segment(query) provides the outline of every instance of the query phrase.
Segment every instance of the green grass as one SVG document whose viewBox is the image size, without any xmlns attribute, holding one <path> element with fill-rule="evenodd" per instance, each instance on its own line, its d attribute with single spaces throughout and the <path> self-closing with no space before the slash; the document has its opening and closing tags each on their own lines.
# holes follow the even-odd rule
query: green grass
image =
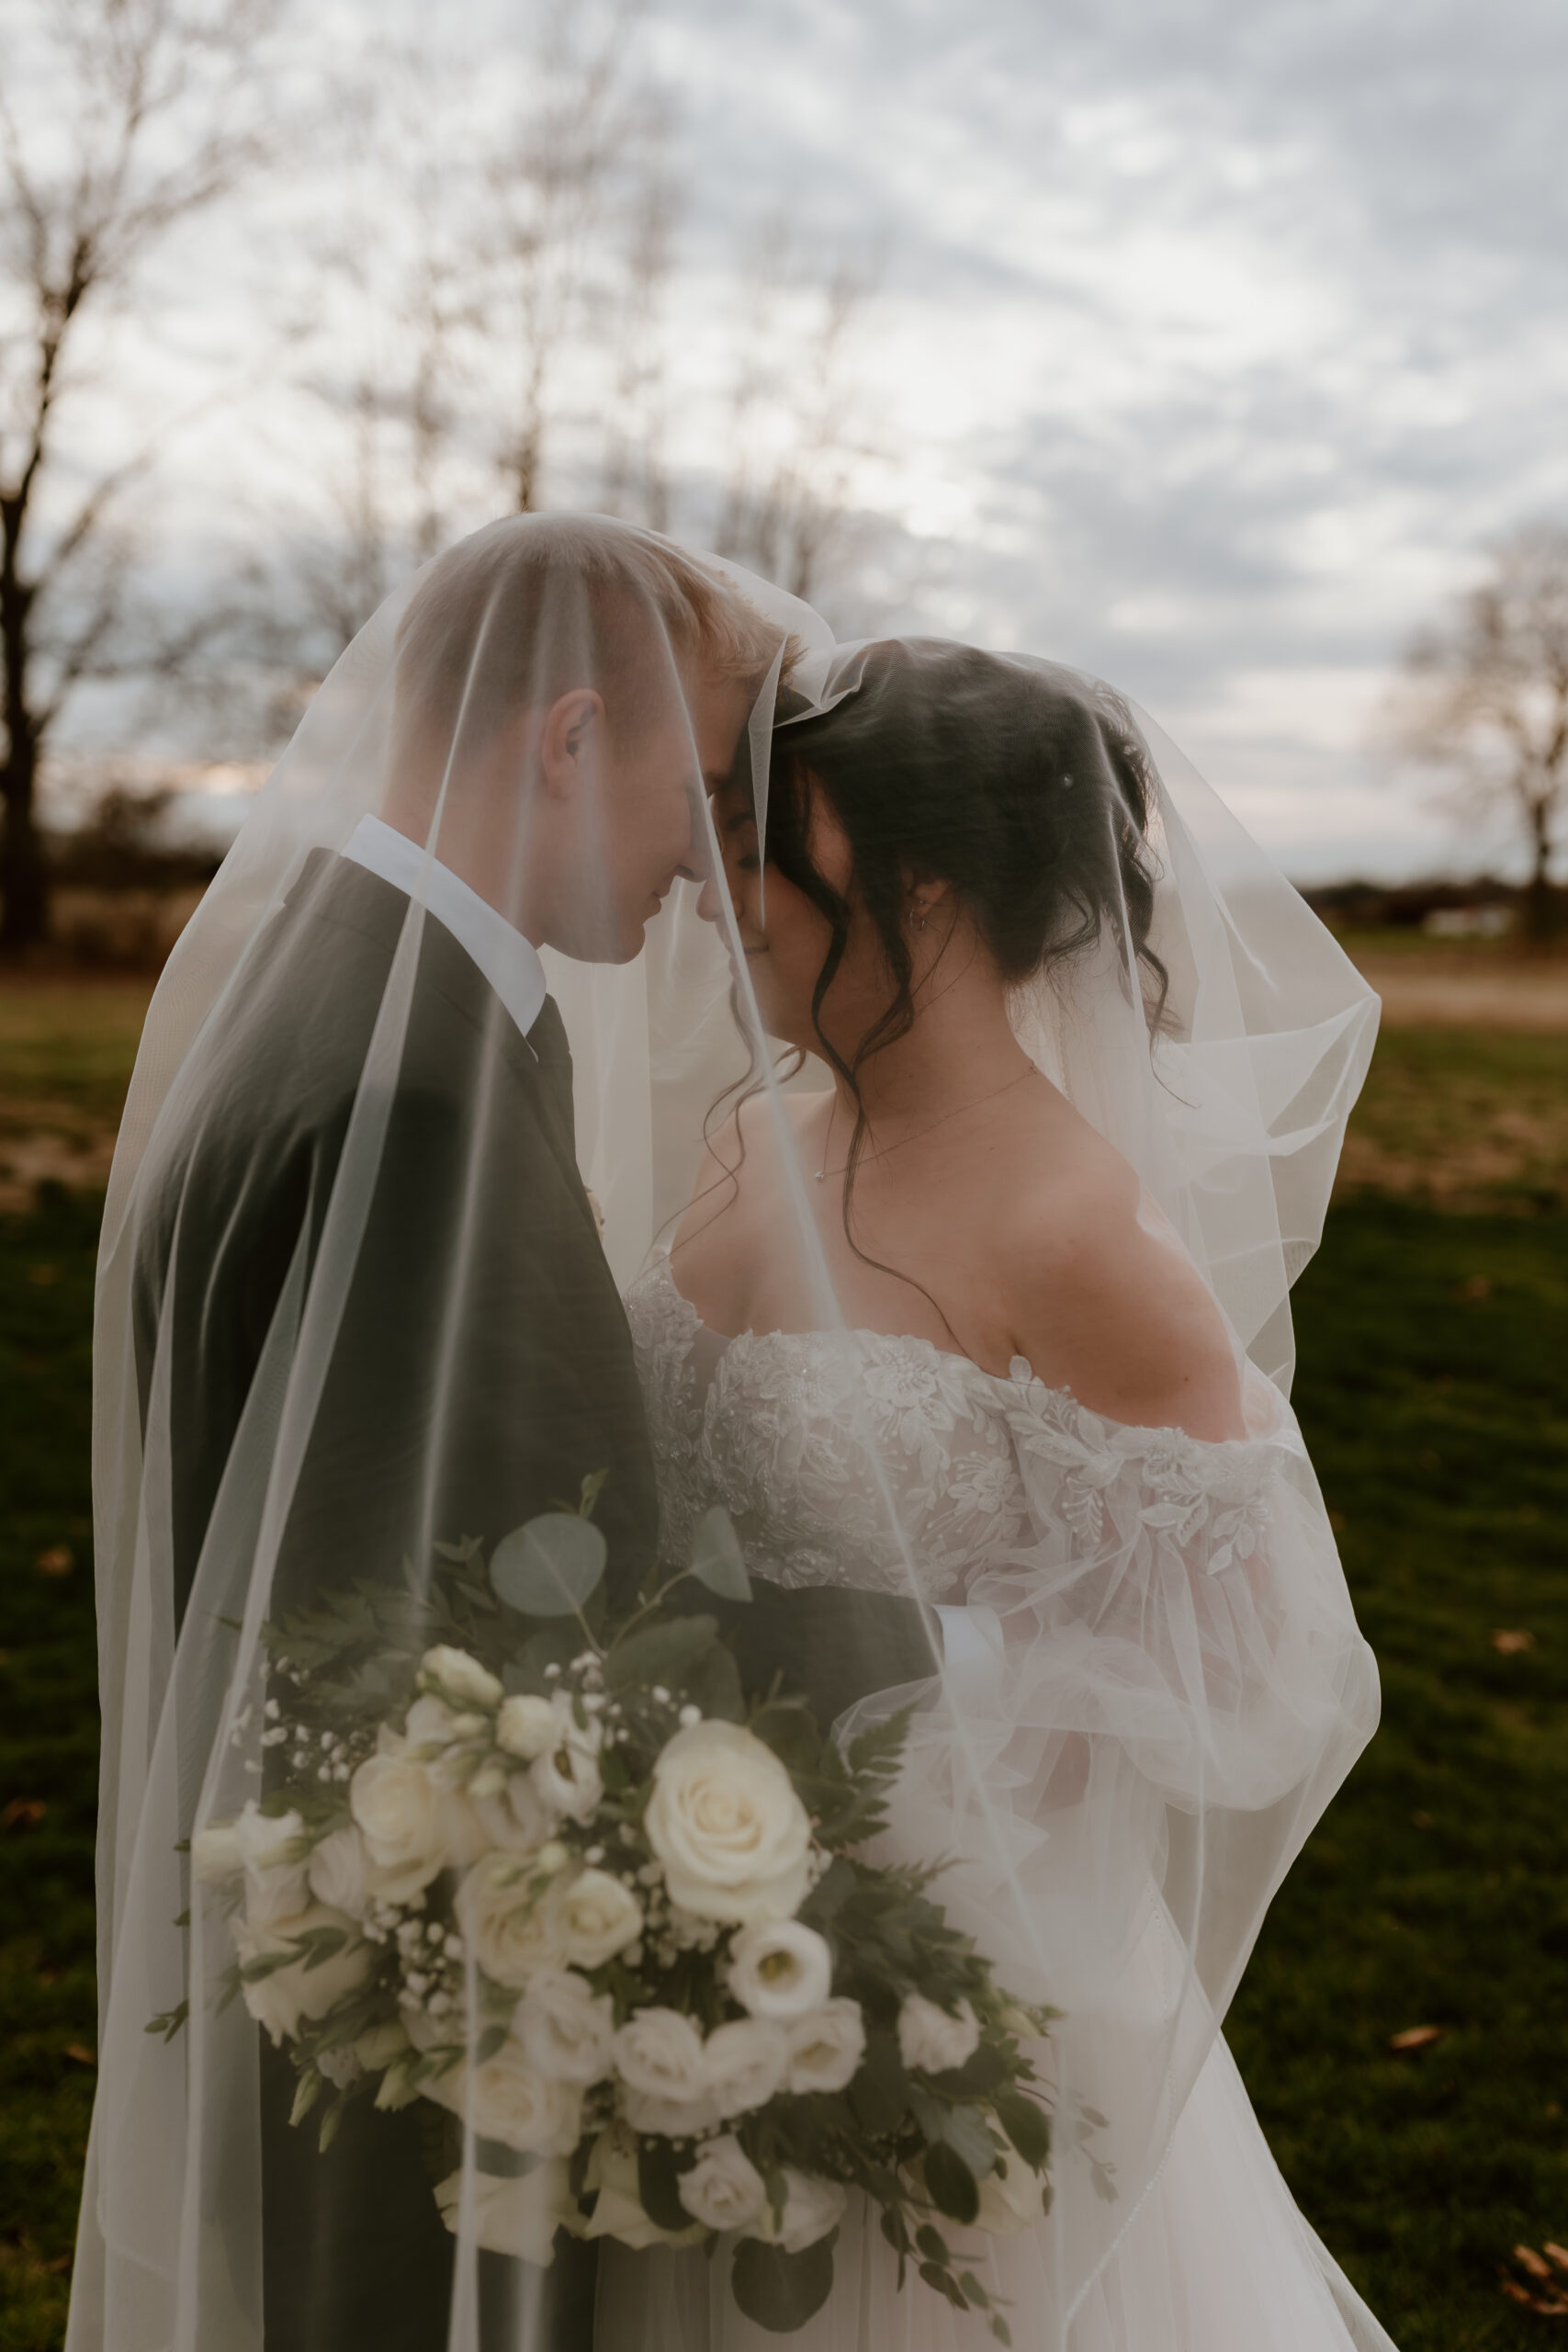
<svg viewBox="0 0 1568 2352">
<path fill-rule="evenodd" d="M 1370 1188 L 1465 1210 L 1568 1208 L 1568 1035 L 1438 1027 L 1387 1028 L 1381 1034 L 1366 1088 L 1353 1113 L 1340 1174 L 1341 1192 Z"/>
</svg>

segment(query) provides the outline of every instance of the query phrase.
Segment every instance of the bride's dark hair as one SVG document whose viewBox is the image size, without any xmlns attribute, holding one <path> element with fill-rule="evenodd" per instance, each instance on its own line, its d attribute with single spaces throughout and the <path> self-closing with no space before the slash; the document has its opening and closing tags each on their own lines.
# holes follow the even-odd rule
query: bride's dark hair
<svg viewBox="0 0 1568 2352">
<path fill-rule="evenodd" d="M 1150 761 L 1129 713 L 1111 692 L 1055 666 L 935 639 L 879 642 L 865 650 L 859 687 L 833 707 L 775 731 L 765 855 L 828 919 L 832 937 L 814 989 L 813 1018 L 822 1053 L 858 1095 L 854 1076 L 870 1057 L 908 1032 L 916 1015 L 905 899 L 909 880 L 945 880 L 1008 983 L 1016 985 L 1094 946 L 1109 928 L 1124 935 L 1151 1027 L 1162 1017 L 1168 975 L 1148 943 L 1157 870 L 1146 838 L 1155 789 Z M 890 1001 L 846 1061 L 821 1032 L 820 1009 L 844 956 L 856 904 L 874 924 L 894 987 Z M 820 789 L 852 847 L 853 900 L 838 892 L 812 861 L 808 845 L 812 788 Z"/>
</svg>

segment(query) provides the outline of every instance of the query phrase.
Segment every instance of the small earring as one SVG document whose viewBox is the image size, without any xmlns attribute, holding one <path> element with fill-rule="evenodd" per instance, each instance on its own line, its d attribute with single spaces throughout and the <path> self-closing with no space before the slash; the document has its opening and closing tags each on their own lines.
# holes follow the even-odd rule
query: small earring
<svg viewBox="0 0 1568 2352">
<path fill-rule="evenodd" d="M 910 927 L 918 933 L 923 933 L 926 928 L 928 919 L 925 910 L 911 908 L 908 917 Z"/>
</svg>

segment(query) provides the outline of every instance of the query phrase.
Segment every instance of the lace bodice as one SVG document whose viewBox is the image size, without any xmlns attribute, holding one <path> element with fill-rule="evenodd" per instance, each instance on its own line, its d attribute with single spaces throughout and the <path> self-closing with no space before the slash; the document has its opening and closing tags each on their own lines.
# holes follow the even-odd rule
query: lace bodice
<svg viewBox="0 0 1568 2352">
<path fill-rule="evenodd" d="M 682 1559 L 694 1523 L 715 1502 L 729 1510 L 753 1572 L 786 1586 L 839 1583 L 906 1592 L 905 1549 L 891 1524 L 884 1479 L 891 1485 L 908 1552 L 931 1602 L 963 1602 L 978 1576 L 1047 1541 L 1058 1562 L 1100 1552 L 1106 1537 L 1165 1539 L 1213 1575 L 1252 1556 L 1268 1517 L 1267 1488 L 1280 1438 L 1204 1444 L 1173 1430 L 1130 1429 L 1109 1423 L 1036 1379 L 1021 1356 L 1002 1377 L 919 1338 L 869 1333 L 749 1333 L 728 1339 L 708 1329 L 678 1290 L 662 1257 L 631 1287 L 626 1302 L 660 1481 L 664 1555 Z"/>
</svg>

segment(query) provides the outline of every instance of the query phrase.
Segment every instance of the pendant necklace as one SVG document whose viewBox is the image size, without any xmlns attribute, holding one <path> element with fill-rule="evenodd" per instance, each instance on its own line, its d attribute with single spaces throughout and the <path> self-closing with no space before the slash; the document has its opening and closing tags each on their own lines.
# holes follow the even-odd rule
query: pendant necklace
<svg viewBox="0 0 1568 2352">
<path fill-rule="evenodd" d="M 911 1135 L 865 1156 L 868 1159 L 876 1160 L 886 1157 L 965 1113 L 977 1109 L 1012 1090 L 1032 1075 L 1039 1075 L 1037 1067 L 1031 1058 L 1025 1070 L 1010 1081 L 972 1103 L 962 1105 L 932 1121 Z M 824 1140 L 824 1163 L 814 1174 L 815 1181 L 820 1183 L 831 1173 L 835 1175 L 844 1172 L 842 1169 L 829 1170 L 826 1162 L 836 1103 L 836 1095 L 829 1112 L 828 1131 Z"/>
</svg>

